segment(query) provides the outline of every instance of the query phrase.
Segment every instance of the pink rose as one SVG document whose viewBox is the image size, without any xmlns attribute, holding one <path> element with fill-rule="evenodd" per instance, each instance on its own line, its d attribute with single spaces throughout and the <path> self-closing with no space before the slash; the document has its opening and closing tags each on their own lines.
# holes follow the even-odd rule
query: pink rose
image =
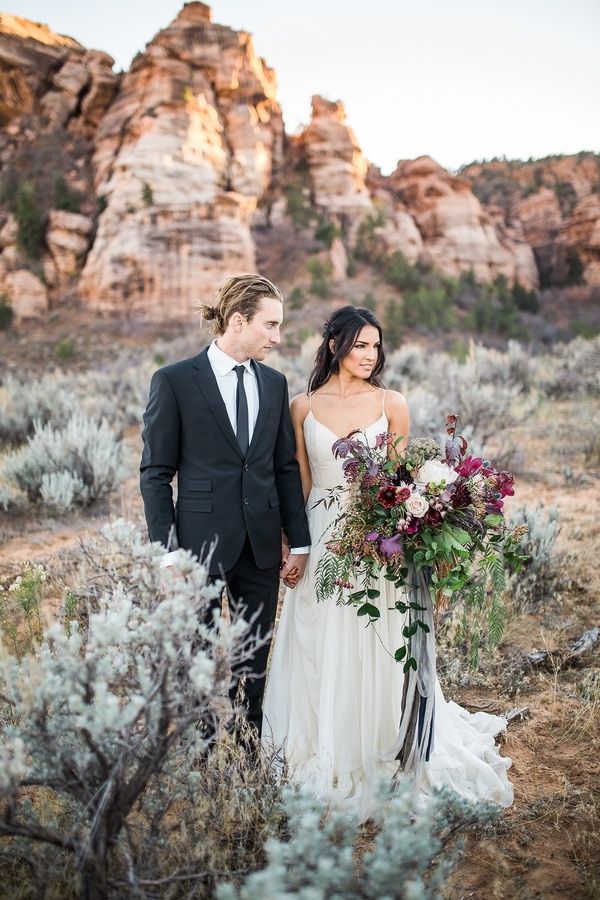
<svg viewBox="0 0 600 900">
<path fill-rule="evenodd" d="M 429 503 L 422 495 L 414 491 L 405 502 L 406 509 L 408 513 L 417 518 L 422 518 L 429 511 Z"/>
</svg>

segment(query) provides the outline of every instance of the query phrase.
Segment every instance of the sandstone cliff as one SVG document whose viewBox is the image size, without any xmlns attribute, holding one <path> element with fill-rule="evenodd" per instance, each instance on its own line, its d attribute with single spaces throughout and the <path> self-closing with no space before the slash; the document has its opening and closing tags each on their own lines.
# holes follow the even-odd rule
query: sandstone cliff
<svg viewBox="0 0 600 900">
<path fill-rule="evenodd" d="M 528 289 L 583 278 L 589 285 L 600 284 L 600 161 L 593 153 L 526 163 L 495 162 L 471 165 L 455 176 L 427 157 L 401 162 L 388 178 L 367 161 L 340 102 L 313 96 L 311 123 L 299 135 L 285 136 L 274 72 L 255 53 L 250 35 L 212 22 L 210 7 L 196 1 L 185 5 L 174 21 L 153 38 L 124 75 L 115 75 L 110 57 L 40 25 L 12 16 L 0 15 L 0 295 L 7 295 L 18 318 L 39 314 L 71 294 L 92 310 L 141 313 L 157 319 L 188 319 L 198 299 L 208 299 L 225 274 L 257 267 L 257 243 L 272 245 L 271 262 L 280 243 L 284 287 L 290 288 L 305 276 L 309 254 L 325 254 L 332 277 L 347 296 L 361 233 L 368 226 L 372 258 L 361 256 L 376 282 L 379 260 L 400 251 L 409 264 L 424 263 L 451 277 L 471 268 L 479 281 L 491 282 L 499 275 Z"/>
<path fill-rule="evenodd" d="M 135 60 L 99 130 L 94 157 L 97 193 L 106 199 L 106 207 L 100 216 L 96 238 L 81 277 L 81 294 L 95 309 L 141 309 L 159 317 L 188 316 L 195 302 L 211 294 L 224 273 L 255 269 L 254 245 L 250 228 L 257 205 L 267 200 L 281 163 L 283 150 L 283 122 L 275 96 L 275 74 L 255 55 L 250 35 L 211 23 L 210 9 L 202 3 L 188 3 L 171 25 L 159 33 Z"/>
<path fill-rule="evenodd" d="M 17 318 L 40 314 L 47 308 L 49 289 L 64 290 L 76 277 L 87 254 L 92 239 L 96 207 L 91 176 L 90 157 L 97 126 L 117 90 L 118 79 L 112 70 L 113 60 L 105 53 L 84 48 L 72 38 L 56 34 L 47 27 L 21 18 L 2 14 L 0 20 L 0 167 L 2 178 L 2 204 L 4 211 L 0 210 L 0 294 L 8 294 Z M 19 209 L 22 225 L 18 226 L 12 213 Z"/>
<path fill-rule="evenodd" d="M 525 162 L 501 160 L 471 164 L 462 170 L 461 175 L 468 179 L 478 197 L 488 205 L 494 204 L 506 224 L 519 222 L 526 241 L 533 249 L 543 284 L 565 283 L 573 276 L 575 266 L 587 284 L 600 285 L 600 156 L 590 152 L 583 152 L 574 156 L 553 157 Z"/>
</svg>

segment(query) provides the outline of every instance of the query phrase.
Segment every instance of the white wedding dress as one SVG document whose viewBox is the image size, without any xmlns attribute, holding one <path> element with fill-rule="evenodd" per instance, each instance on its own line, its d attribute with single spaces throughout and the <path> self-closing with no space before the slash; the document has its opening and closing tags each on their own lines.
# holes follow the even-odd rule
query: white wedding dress
<svg viewBox="0 0 600 900">
<path fill-rule="evenodd" d="M 404 643 L 402 630 L 406 617 L 393 608 L 399 590 L 381 576 L 377 587 L 382 591 L 377 601 L 382 616 L 375 625 L 365 625 L 352 606 L 337 605 L 334 601 L 316 602 L 315 571 L 339 508 L 316 503 L 333 487 L 343 485 L 342 461 L 334 458 L 331 447 L 337 436 L 315 418 L 310 410 L 303 425 L 312 476 L 312 488 L 306 507 L 313 542 L 305 573 L 294 590 L 287 589 L 275 638 L 263 706 L 263 741 L 270 751 L 279 750 L 288 763 L 291 780 L 307 787 L 318 799 L 346 807 L 363 820 L 376 813 L 376 791 L 382 777 L 390 779 L 398 768 L 393 750 L 398 735 L 404 674 L 401 664 L 394 661 L 393 651 Z M 507 727 L 505 718 L 481 712 L 471 714 L 452 701 L 446 701 L 436 677 L 433 750 L 420 775 L 419 790 L 428 794 L 434 786 L 445 784 L 470 801 L 485 800 L 505 807 L 513 803 L 513 788 L 506 775 L 512 761 L 497 750 L 493 737 Z M 385 414 L 363 430 L 371 446 L 377 434 L 387 431 L 388 423 Z"/>
</svg>

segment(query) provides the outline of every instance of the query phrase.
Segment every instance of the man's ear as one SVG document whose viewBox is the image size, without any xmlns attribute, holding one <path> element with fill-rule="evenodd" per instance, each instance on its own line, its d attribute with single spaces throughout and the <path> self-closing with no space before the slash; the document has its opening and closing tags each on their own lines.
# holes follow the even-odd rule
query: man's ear
<svg viewBox="0 0 600 900">
<path fill-rule="evenodd" d="M 229 321 L 236 332 L 241 331 L 245 319 L 240 312 L 234 312 Z"/>
</svg>

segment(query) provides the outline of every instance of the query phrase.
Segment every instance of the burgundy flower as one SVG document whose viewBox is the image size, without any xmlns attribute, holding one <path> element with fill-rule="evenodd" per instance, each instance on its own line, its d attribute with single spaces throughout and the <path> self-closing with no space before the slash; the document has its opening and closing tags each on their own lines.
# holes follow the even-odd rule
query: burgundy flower
<svg viewBox="0 0 600 900">
<path fill-rule="evenodd" d="M 508 472 L 497 472 L 496 477 L 497 488 L 502 497 L 514 495 L 514 476 Z"/>
<path fill-rule="evenodd" d="M 394 474 L 394 481 L 398 484 L 403 483 L 413 483 L 414 479 L 408 469 L 404 466 L 400 466 Z"/>
<path fill-rule="evenodd" d="M 466 484 L 464 482 L 460 483 L 456 483 L 451 487 L 456 487 L 451 498 L 451 503 L 454 508 L 461 508 L 470 505 L 471 501 L 471 497 Z"/>
<path fill-rule="evenodd" d="M 377 500 L 386 508 L 391 508 L 396 505 L 396 488 L 390 485 L 385 485 L 378 491 Z"/>
<path fill-rule="evenodd" d="M 390 558 L 402 552 L 402 537 L 399 533 L 391 537 L 382 539 L 380 543 L 380 547 L 381 551 L 386 558 Z"/>
<path fill-rule="evenodd" d="M 497 498 L 486 504 L 485 510 L 486 514 L 501 514 L 503 511 L 503 501 L 499 496 Z"/>
<path fill-rule="evenodd" d="M 409 523 L 405 529 L 405 533 L 409 535 L 413 535 L 417 533 L 421 526 L 421 519 L 413 518 Z"/>
<path fill-rule="evenodd" d="M 457 470 L 460 475 L 466 478 L 476 473 L 483 466 L 483 458 L 468 456 L 461 463 Z"/>
<path fill-rule="evenodd" d="M 431 508 L 426 514 L 423 519 L 424 522 L 430 525 L 437 526 L 442 524 L 443 518 L 440 512 L 441 511 Z"/>
<path fill-rule="evenodd" d="M 343 472 L 345 477 L 350 481 L 355 481 L 359 474 L 359 463 L 354 459 L 350 458 L 345 460 L 342 466 Z"/>
<path fill-rule="evenodd" d="M 397 502 L 403 502 L 408 499 L 411 494 L 411 489 L 407 487 L 396 488 L 396 496 Z"/>
</svg>

